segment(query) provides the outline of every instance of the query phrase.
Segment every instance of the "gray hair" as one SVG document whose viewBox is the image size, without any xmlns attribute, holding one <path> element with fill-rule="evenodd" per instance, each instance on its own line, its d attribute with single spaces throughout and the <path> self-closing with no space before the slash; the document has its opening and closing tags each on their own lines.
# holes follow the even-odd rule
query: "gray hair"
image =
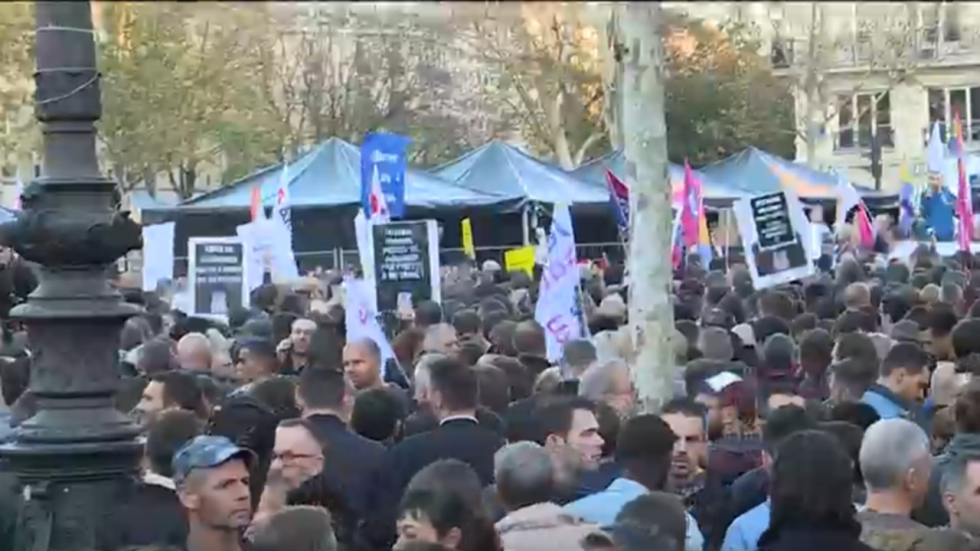
<svg viewBox="0 0 980 551">
<path fill-rule="evenodd" d="M 507 509 L 511 511 L 532 505 L 549 501 L 553 493 L 555 481 L 555 470 L 553 460 L 548 451 L 537 443 L 528 441 L 520 441 L 505 446 L 496 452 L 494 459 L 494 467 L 497 493 Z"/>
<path fill-rule="evenodd" d="M 868 489 L 872 491 L 880 491 L 894 489 L 914 466 L 915 462 L 930 454 L 930 440 L 924 431 L 913 422 L 899 418 L 880 420 L 870 426 L 865 434 L 860 448 L 859 459 L 862 474 Z"/>
<path fill-rule="evenodd" d="M 585 371 L 580 379 L 579 386 L 579 395 L 590 400 L 599 401 L 612 392 L 613 388 L 613 378 L 616 372 L 621 369 L 627 369 L 627 365 L 624 360 L 617 359 L 613 359 L 600 364 L 594 365 Z"/>
<path fill-rule="evenodd" d="M 418 398 L 428 393 L 431 388 L 431 367 L 435 362 L 448 358 L 445 355 L 436 353 L 426 353 L 418 359 L 414 370 L 413 381 L 413 386 L 415 393 L 415 397 Z"/>
</svg>

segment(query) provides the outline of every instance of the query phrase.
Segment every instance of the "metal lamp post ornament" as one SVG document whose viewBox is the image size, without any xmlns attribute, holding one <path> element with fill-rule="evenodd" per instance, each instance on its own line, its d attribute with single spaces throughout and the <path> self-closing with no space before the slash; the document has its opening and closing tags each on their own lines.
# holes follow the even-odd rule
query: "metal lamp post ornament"
<svg viewBox="0 0 980 551">
<path fill-rule="evenodd" d="M 13 442 L 0 447 L 5 469 L 15 472 L 23 487 L 25 522 L 18 529 L 17 549 L 60 551 L 99 549 L 97 536 L 106 512 L 134 477 L 141 453 L 137 427 L 113 407 L 113 396 L 117 386 L 119 335 L 124 321 L 141 310 L 125 302 L 106 280 L 107 267 L 129 251 L 141 248 L 140 227 L 120 210 L 116 183 L 102 176 L 97 162 L 95 124 L 102 112 L 90 3 L 86 2 L 36 2 L 36 116 L 43 133 L 43 168 L 41 176 L 28 185 L 23 197 L 23 209 L 16 220 L 0 227 L 0 241 L 40 268 L 40 284 L 26 303 L 14 308 L 11 315 L 25 324 L 34 353 L 29 390 L 37 397 L 38 412 L 17 429 Z"/>
</svg>

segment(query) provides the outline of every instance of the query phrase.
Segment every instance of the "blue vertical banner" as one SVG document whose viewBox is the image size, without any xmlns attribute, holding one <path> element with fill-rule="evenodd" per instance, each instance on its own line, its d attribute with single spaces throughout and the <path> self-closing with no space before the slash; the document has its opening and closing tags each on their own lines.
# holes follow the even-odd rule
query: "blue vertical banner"
<svg viewBox="0 0 980 551">
<path fill-rule="evenodd" d="M 361 148 L 361 202 L 366 216 L 370 216 L 370 193 L 373 178 L 377 177 L 380 188 L 385 197 L 388 210 L 392 218 L 400 218 L 405 212 L 405 175 L 407 167 L 407 147 L 412 142 L 409 138 L 395 134 L 383 133 L 370 133 L 364 137 Z"/>
</svg>

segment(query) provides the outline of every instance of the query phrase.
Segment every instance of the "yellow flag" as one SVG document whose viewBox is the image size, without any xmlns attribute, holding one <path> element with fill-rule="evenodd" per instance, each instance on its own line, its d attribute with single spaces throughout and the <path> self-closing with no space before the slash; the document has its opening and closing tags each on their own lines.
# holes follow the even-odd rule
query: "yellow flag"
<svg viewBox="0 0 980 551">
<path fill-rule="evenodd" d="M 505 268 L 508 272 L 513 271 L 524 271 L 530 275 L 533 275 L 533 271 L 535 264 L 535 246 L 526 246 L 524 247 L 508 250 L 504 252 Z"/>
<path fill-rule="evenodd" d="M 462 245 L 465 253 L 470 259 L 475 259 L 475 247 L 473 237 L 471 220 L 468 218 L 464 218 L 461 222 Z"/>
</svg>

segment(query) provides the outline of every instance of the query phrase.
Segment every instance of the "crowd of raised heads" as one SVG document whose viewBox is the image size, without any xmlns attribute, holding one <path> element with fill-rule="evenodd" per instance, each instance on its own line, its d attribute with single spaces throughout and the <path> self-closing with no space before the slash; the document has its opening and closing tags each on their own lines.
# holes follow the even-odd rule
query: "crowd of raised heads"
<svg viewBox="0 0 980 551">
<path fill-rule="evenodd" d="M 927 246 L 903 262 L 845 255 L 833 269 L 806 280 L 758 290 L 738 258 L 719 259 L 705 267 L 692 257 L 674 272 L 669 365 L 638 365 L 628 326 L 630 283 L 621 264 L 581 268 L 581 309 L 589 333 L 562 343 L 560 357 L 548 359 L 548 332 L 533 320 L 540 274 L 506 273 L 494 261 L 443 282 L 441 303 L 421 300 L 385 323 L 388 343 L 347 338 L 339 273 L 256 288 L 247 309 L 231 312 L 222 322 L 184 315 L 159 295 L 130 288 L 124 275 L 114 281 L 127 300 L 142 305 L 146 313 L 128 320 L 121 334 L 120 381 L 115 404 L 143 428 L 144 457 L 129 489 L 108 505 L 97 529 L 101 551 L 568 551 L 943 551 L 980 550 L 980 380 L 980 261 L 967 254 L 943 259 Z M 15 324 L 7 323 L 0 355 L 0 383 L 12 430 L 36 413 L 37 402 L 30 389 L 32 346 Z M 31 510 L 14 474 L 0 471 L 0 550 L 28 549 L 19 518 Z M 34 285 L 18 259 L 10 259 L 0 272 L 0 316 Z M 645 368 L 675 373 L 674 384 L 653 400 L 638 400 L 634 373 Z M 640 404 L 655 404 L 656 412 L 640 411 Z"/>
</svg>

